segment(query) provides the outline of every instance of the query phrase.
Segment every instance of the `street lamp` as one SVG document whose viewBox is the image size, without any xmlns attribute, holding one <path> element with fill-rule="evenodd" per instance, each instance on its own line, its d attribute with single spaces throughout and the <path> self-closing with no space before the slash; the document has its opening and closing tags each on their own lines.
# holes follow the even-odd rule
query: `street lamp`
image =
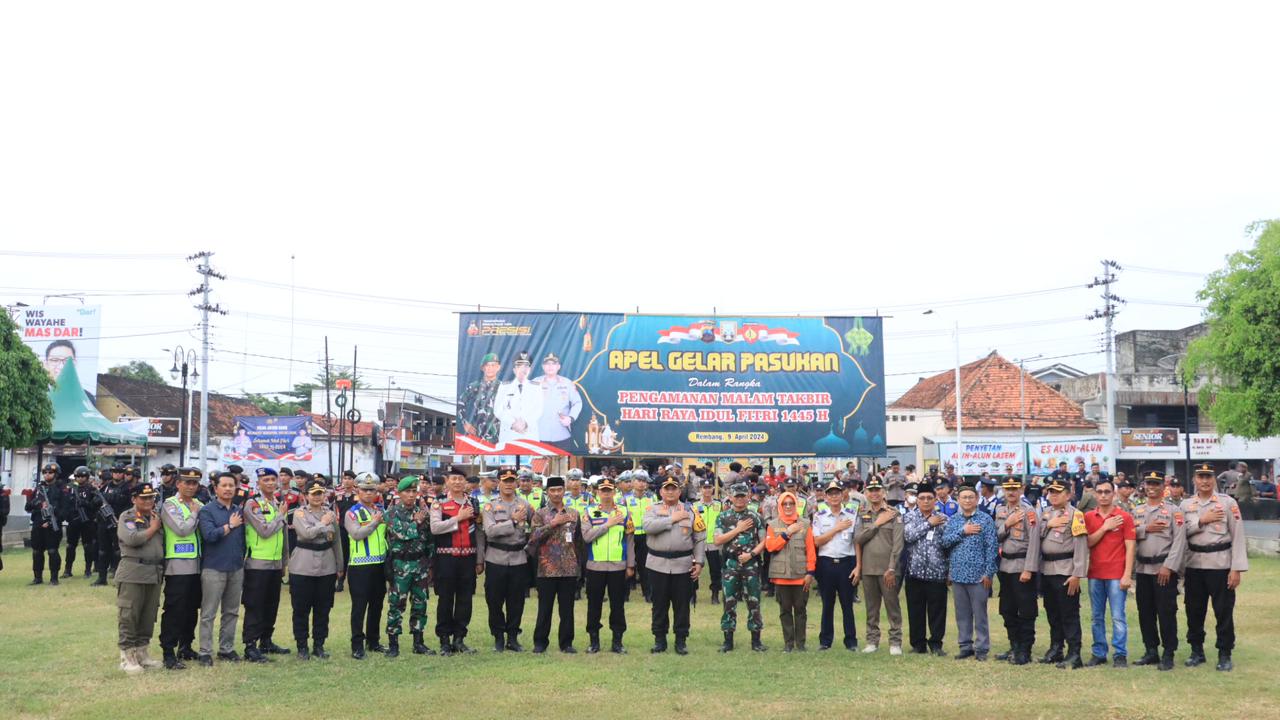
<svg viewBox="0 0 1280 720">
<path fill-rule="evenodd" d="M 185 466 L 185 457 L 187 449 L 187 440 L 190 423 L 190 398 L 188 390 L 188 379 L 196 379 L 200 377 L 198 371 L 195 367 L 196 355 L 194 350 L 187 351 L 180 346 L 173 348 L 173 365 L 170 370 L 171 378 L 176 381 L 181 377 L 183 397 L 183 422 L 180 433 L 180 466 Z"/>
</svg>

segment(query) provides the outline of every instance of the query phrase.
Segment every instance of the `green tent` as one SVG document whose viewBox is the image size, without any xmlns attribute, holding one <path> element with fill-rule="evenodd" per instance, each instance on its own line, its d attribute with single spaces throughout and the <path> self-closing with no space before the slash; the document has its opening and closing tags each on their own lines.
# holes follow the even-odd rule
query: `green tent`
<svg viewBox="0 0 1280 720">
<path fill-rule="evenodd" d="M 68 360 L 59 376 L 56 385 L 48 391 L 53 410 L 52 432 L 47 436 L 40 439 L 39 443 L 58 442 L 117 444 L 146 444 L 147 437 L 111 422 L 97 410 L 83 389 L 75 368 L 74 360 Z"/>
</svg>

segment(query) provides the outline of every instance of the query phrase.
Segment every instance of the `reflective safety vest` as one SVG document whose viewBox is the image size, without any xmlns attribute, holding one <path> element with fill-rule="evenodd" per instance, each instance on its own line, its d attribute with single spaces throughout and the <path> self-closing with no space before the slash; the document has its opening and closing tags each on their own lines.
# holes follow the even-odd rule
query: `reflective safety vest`
<svg viewBox="0 0 1280 720">
<path fill-rule="evenodd" d="M 716 530 L 718 517 L 722 511 L 722 504 L 718 501 L 713 501 L 706 503 L 699 502 L 696 507 L 697 511 L 702 515 L 703 521 L 707 529 L 706 543 L 714 544 L 714 537 Z"/>
<path fill-rule="evenodd" d="M 600 562 L 621 562 L 626 559 L 625 550 L 625 522 L 608 529 L 602 536 L 592 542 L 588 549 L 588 560 Z M 610 520 L 609 516 L 603 515 L 595 517 L 593 513 L 586 516 L 590 525 L 595 526 L 602 526 Z"/>
<path fill-rule="evenodd" d="M 164 525 L 165 551 L 164 559 L 195 559 L 200 557 L 200 543 L 198 526 L 189 535 L 179 536 Z M 179 509 L 184 521 L 189 519 L 191 515 L 190 509 L 180 501 L 177 496 L 172 496 L 166 502 Z"/>
<path fill-rule="evenodd" d="M 283 527 L 273 535 L 265 538 L 260 536 L 251 523 L 246 523 L 246 533 L 245 538 L 249 559 L 269 561 L 282 560 L 284 541 L 286 533 Z M 258 505 L 267 524 L 273 522 L 278 514 L 277 509 L 270 503 L 259 500 Z"/>
<path fill-rule="evenodd" d="M 643 528 L 643 517 L 648 508 L 656 501 L 653 497 L 646 496 L 641 498 L 632 497 L 628 502 L 629 510 L 634 528 L 634 535 L 644 535 L 646 534 Z"/>
<path fill-rule="evenodd" d="M 348 559 L 351 566 L 380 564 L 384 562 L 387 550 L 386 533 L 386 524 L 379 524 L 370 535 L 360 541 L 350 536 Z M 360 525 L 368 524 L 373 516 L 362 504 L 358 504 L 351 509 Z"/>
<path fill-rule="evenodd" d="M 530 504 L 533 509 L 540 509 L 543 504 L 543 490 L 538 487 L 533 487 L 527 496 L 522 491 L 517 491 L 516 495 Z"/>
<path fill-rule="evenodd" d="M 594 506 L 595 502 L 593 497 L 587 493 L 583 493 L 580 497 L 574 498 L 566 494 L 564 498 L 564 503 L 566 507 L 577 510 L 580 515 L 586 515 L 589 509 Z"/>
</svg>

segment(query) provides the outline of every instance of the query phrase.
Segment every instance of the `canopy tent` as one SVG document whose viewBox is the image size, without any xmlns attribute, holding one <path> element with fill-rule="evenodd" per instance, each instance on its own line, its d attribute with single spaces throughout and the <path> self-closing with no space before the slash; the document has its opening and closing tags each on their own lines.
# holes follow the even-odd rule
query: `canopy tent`
<svg viewBox="0 0 1280 720">
<path fill-rule="evenodd" d="M 39 439 L 38 444 L 53 443 L 145 444 L 148 436 L 131 431 L 110 421 L 98 411 L 84 391 L 74 366 L 74 360 L 68 360 L 58 378 L 56 385 L 48 391 L 53 411 L 52 429 L 49 435 Z"/>
</svg>

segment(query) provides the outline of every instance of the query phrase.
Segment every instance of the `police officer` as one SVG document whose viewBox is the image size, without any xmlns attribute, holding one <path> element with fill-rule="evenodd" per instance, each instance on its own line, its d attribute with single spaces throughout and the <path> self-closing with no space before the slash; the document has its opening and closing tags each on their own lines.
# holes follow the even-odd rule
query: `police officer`
<svg viewBox="0 0 1280 720">
<path fill-rule="evenodd" d="M 243 467 L 233 464 L 227 467 L 227 471 L 236 477 L 237 485 L 236 490 L 233 496 L 232 502 L 234 506 L 239 507 L 243 506 L 252 496 L 252 489 L 249 485 Z"/>
<path fill-rule="evenodd" d="M 117 533 L 118 518 L 131 504 L 131 486 L 126 477 L 126 465 L 117 462 L 110 470 L 110 479 L 100 491 L 97 501 L 97 509 L 107 516 L 113 520 L 98 523 L 98 561 L 97 565 L 98 577 L 92 586 L 106 586 L 108 572 L 115 572 L 119 559 L 119 543 Z"/>
<path fill-rule="evenodd" d="M 370 473 L 362 473 L 357 484 L 359 501 L 344 515 L 343 521 L 349 539 L 347 579 L 351 594 L 351 656 L 359 661 L 366 657 L 366 647 L 371 652 L 385 652 L 385 648 L 377 641 L 387 583 L 385 560 L 387 551 L 386 528 L 378 478 Z"/>
<path fill-rule="evenodd" d="M 438 597 L 436 633 L 440 641 L 441 655 L 476 652 L 465 643 L 472 611 L 472 603 L 478 574 L 483 572 L 483 547 L 483 535 L 478 529 L 480 510 L 475 500 L 466 495 L 466 473 L 457 466 L 450 466 L 446 475 L 447 493 L 430 507 L 431 530 L 435 543 L 434 579 Z"/>
<path fill-rule="evenodd" d="M 581 531 L 586 550 L 587 629 L 589 637 L 588 654 L 600 652 L 600 633 L 604 596 L 607 590 L 610 605 L 609 624 L 612 635 L 611 652 L 625 655 L 623 639 L 627 626 L 625 615 L 626 579 L 635 573 L 633 527 L 627 510 L 615 503 L 616 490 L 611 480 L 605 476 L 597 486 L 599 503 L 588 510 L 581 520 Z"/>
<path fill-rule="evenodd" d="M 193 648 L 198 613 L 201 605 L 200 544 L 198 536 L 198 514 L 203 504 L 194 497 L 203 473 L 198 468 L 184 467 L 176 472 L 175 493 L 163 502 L 160 514 L 164 532 L 165 581 L 163 588 L 163 612 L 161 616 L 160 643 L 165 668 L 173 670 L 185 669 L 184 660 L 196 660 L 198 655 Z"/>
<path fill-rule="evenodd" d="M 49 463 L 42 467 L 41 479 L 32 490 L 27 492 L 25 509 L 31 516 L 31 546 L 33 554 L 33 580 L 29 585 L 39 585 L 43 583 L 43 574 L 46 553 L 50 570 L 50 585 L 59 585 L 59 571 L 61 567 L 59 548 L 62 538 L 62 521 L 71 514 L 71 496 L 58 477 L 59 469 L 55 463 Z"/>
<path fill-rule="evenodd" d="M 97 490 L 92 481 L 89 469 L 85 466 L 80 466 L 75 469 L 71 483 L 66 486 L 69 499 L 70 510 L 66 522 L 66 535 L 67 539 L 66 556 L 62 576 L 66 578 L 72 577 L 77 552 L 77 546 L 83 544 L 85 561 L 85 578 L 89 577 L 97 551 L 97 532 L 95 507 Z"/>
<path fill-rule="evenodd" d="M 1217 492 L 1212 466 L 1204 463 L 1195 472 L 1196 494 L 1183 502 L 1188 549 L 1184 582 L 1188 633 L 1186 638 L 1193 652 L 1185 664 L 1190 668 L 1206 662 L 1203 645 L 1205 637 L 1204 624 L 1208 606 L 1212 604 L 1215 618 L 1218 655 L 1217 670 L 1227 672 L 1233 670 L 1232 653 L 1235 641 L 1234 620 L 1235 593 L 1248 566 L 1245 535 L 1239 508 L 1235 500 L 1225 493 Z"/>
<path fill-rule="evenodd" d="M 998 575 L 1000 583 L 999 611 L 1004 621 L 1010 644 L 1009 652 L 995 656 L 997 660 L 1006 660 L 1016 665 L 1029 664 L 1035 637 L 1035 624 L 1038 613 L 1037 595 L 1039 584 L 1041 533 L 1039 514 L 1035 508 L 1021 502 L 1023 484 L 1016 476 L 1007 476 L 1002 483 L 1006 501 L 996 509 L 995 519 L 1000 552 L 998 563 Z"/>
<path fill-rule="evenodd" d="M 734 636 L 737 625 L 737 608 L 739 602 L 745 602 L 748 614 L 747 626 L 752 638 L 752 650 L 765 651 L 761 638 L 763 624 L 761 609 L 761 586 L 762 556 L 764 552 L 765 521 L 760 514 L 748 508 L 750 493 L 746 483 L 736 483 L 729 488 L 732 507 L 718 514 L 713 539 L 714 546 L 722 549 L 724 601 L 721 626 L 725 638 L 720 652 L 731 652 L 734 648 Z"/>
<path fill-rule="evenodd" d="M 160 482 L 158 489 L 160 493 L 161 504 L 177 494 L 177 467 L 170 463 L 165 463 L 159 468 Z"/>
<path fill-rule="evenodd" d="M 717 483 L 714 479 L 702 481 L 700 490 L 701 498 L 694 505 L 694 510 L 702 517 L 703 523 L 707 528 L 706 549 L 705 553 L 708 573 L 710 577 L 710 595 L 712 604 L 718 604 L 722 582 L 722 556 L 718 546 L 713 542 L 718 525 L 717 520 L 724 507 L 724 503 L 714 497 Z M 694 591 L 695 605 L 698 587 L 695 583 Z"/>
<path fill-rule="evenodd" d="M 297 534 L 297 545 L 290 554 L 289 567 L 293 630 L 299 659 L 307 660 L 312 657 L 323 660 L 329 657 L 324 647 L 329 631 L 329 619 L 335 591 L 335 577 L 345 574 L 344 553 L 338 548 L 341 541 L 338 517 L 326 499 L 327 489 L 323 483 L 315 480 L 308 480 L 305 486 L 305 504 L 294 513 L 294 527 Z M 311 625 L 310 632 L 312 647 L 308 650 L 308 619 Z"/>
<path fill-rule="evenodd" d="M 649 505 L 643 517 L 649 551 L 646 564 L 652 601 L 652 631 L 656 641 L 650 652 L 659 653 L 667 650 L 666 635 L 670 625 L 674 625 L 676 654 L 686 655 L 692 583 L 698 578 L 704 563 L 705 528 L 699 516 L 692 512 L 692 507 L 679 501 L 681 489 L 678 481 L 668 478 L 661 487 L 661 502 Z"/>
<path fill-rule="evenodd" d="M 132 507 L 120 515 L 117 533 L 120 544 L 121 558 L 115 578 L 118 596 L 118 643 L 121 653 L 121 669 L 130 675 L 161 665 L 147 656 L 157 614 L 164 569 L 164 546 L 160 516 L 153 511 L 158 493 L 148 484 L 137 484 L 131 490 Z"/>
<path fill-rule="evenodd" d="M 1177 621 L 1178 577 L 1186 558 L 1186 532 L 1184 514 L 1178 506 L 1164 498 L 1163 477 L 1157 472 L 1150 472 L 1144 478 L 1145 502 L 1136 506 L 1134 512 L 1136 540 L 1135 579 L 1136 601 L 1145 654 L 1132 664 L 1139 666 L 1157 664 L 1163 672 L 1174 668 L 1174 654 L 1177 648 Z M 1164 654 L 1158 654 L 1163 644 Z"/>
<path fill-rule="evenodd" d="M 402 617 L 408 600 L 410 607 L 410 629 L 414 639 L 413 650 L 415 654 L 435 654 L 422 642 L 427 618 L 427 582 L 429 565 L 434 548 L 429 526 L 429 507 L 418 499 L 417 477 L 407 476 L 397 484 L 398 502 L 386 511 L 386 521 L 388 546 L 391 562 L 391 588 L 388 599 L 387 633 L 389 644 L 386 656 L 391 659 L 399 655 L 399 637 L 402 631 Z"/>
<path fill-rule="evenodd" d="M 489 629 L 494 638 L 494 651 L 510 650 L 518 653 L 524 649 L 518 641 L 528 583 L 528 557 L 525 552 L 529 535 L 529 527 L 534 511 L 528 502 L 516 495 L 517 474 L 511 470 L 502 470 L 498 479 L 499 496 L 483 505 L 481 526 L 485 537 L 485 593 L 488 610 Z"/>
<path fill-rule="evenodd" d="M 279 607 L 283 569 L 287 564 L 286 519 L 284 510 L 276 495 L 278 476 L 274 468 L 257 468 L 258 493 L 243 504 L 246 527 L 245 539 L 247 548 L 244 570 L 243 600 L 245 615 L 243 628 L 244 658 L 251 662 L 267 662 L 266 654 L 289 654 L 289 650 L 274 643 L 273 634 Z"/>
<path fill-rule="evenodd" d="M 1047 664 L 1056 662 L 1058 667 L 1076 669 L 1084 666 L 1080 656 L 1081 632 L 1079 612 L 1081 584 L 1087 576 L 1088 548 L 1084 514 L 1070 504 L 1069 478 L 1055 476 L 1044 489 L 1050 504 L 1040 519 L 1040 571 L 1045 610 L 1050 629 L 1050 648 L 1039 662 Z M 1067 655 L 1062 655 L 1065 642 Z"/>
<path fill-rule="evenodd" d="M 560 358 L 554 353 L 548 353 L 542 358 L 541 365 L 544 374 L 531 381 L 543 391 L 542 412 L 538 422 L 538 437 L 540 441 L 557 447 L 570 453 L 573 449 L 573 442 L 571 436 L 572 425 L 582 410 L 582 399 L 575 383 L 559 374 L 561 367 Z M 581 512 L 586 511 L 570 505 Z"/>
<path fill-rule="evenodd" d="M 636 555 L 636 573 L 638 577 L 632 579 L 631 590 L 638 584 L 646 601 L 652 601 L 649 575 L 646 571 L 648 554 L 648 539 L 645 518 L 650 508 L 658 502 L 649 489 L 649 475 L 644 469 L 632 470 L 630 477 L 632 488 L 630 497 L 626 499 L 626 506 L 631 518 L 634 530 L 633 538 Z"/>
</svg>

